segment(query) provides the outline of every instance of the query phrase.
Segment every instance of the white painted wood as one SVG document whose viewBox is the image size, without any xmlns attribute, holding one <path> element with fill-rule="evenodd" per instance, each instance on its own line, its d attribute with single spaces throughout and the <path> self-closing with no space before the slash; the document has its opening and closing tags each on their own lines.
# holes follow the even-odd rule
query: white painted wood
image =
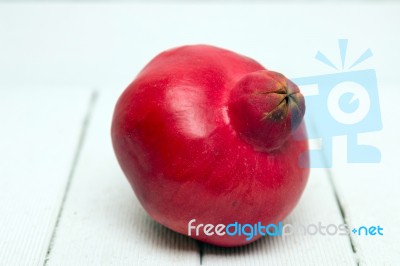
<svg viewBox="0 0 400 266">
<path fill-rule="evenodd" d="M 204 43 L 216 45 L 242 53 L 258 60 L 268 68 L 284 73 L 289 77 L 299 77 L 309 75 L 325 74 L 332 70 L 313 59 L 317 50 L 321 50 L 336 64 L 340 64 L 337 42 L 337 38 L 349 38 L 348 62 L 356 59 L 366 48 L 371 48 L 375 56 L 362 66 L 377 68 L 381 79 L 388 78 L 395 81 L 398 77 L 397 64 L 400 60 L 400 53 L 396 52 L 400 44 L 399 34 L 395 34 L 399 22 L 400 4 L 393 2 L 378 4 L 294 3 L 279 4 L 277 0 L 272 4 L 255 1 L 250 4 L 239 1 L 232 3 L 218 3 L 207 1 L 196 1 L 189 4 L 182 1 L 155 4 L 111 3 L 60 3 L 54 4 L 47 1 L 39 4 L 0 4 L 0 83 L 9 86 L 21 86 L 44 85 L 57 86 L 61 84 L 72 86 L 124 88 L 147 62 L 159 52 L 172 47 L 185 44 Z"/>
<path fill-rule="evenodd" d="M 85 115 L 89 102 L 90 91 L 67 91 L 37 89 L 31 90 L 13 90 L 2 88 L 0 92 L 0 234 L 0 265 L 42 265 L 44 261 L 48 247 L 74 158 Z"/>
<path fill-rule="evenodd" d="M 379 88 L 383 127 L 382 131 L 360 134 L 359 139 L 360 143 L 372 145 L 380 149 L 382 158 L 381 163 L 377 164 L 353 164 L 347 163 L 347 142 L 345 137 L 335 138 L 333 155 L 334 161 L 333 174 L 335 183 L 349 223 L 356 228 L 362 226 L 383 226 L 383 236 L 364 236 L 352 235 L 360 265 L 400 265 L 400 196 L 399 189 L 400 185 L 399 162 L 400 158 L 398 137 L 399 133 L 400 109 L 397 98 L 398 89 L 391 84 L 382 84 Z"/>
<path fill-rule="evenodd" d="M 291 77 L 326 74 L 331 70 L 312 59 L 317 50 L 321 50 L 338 64 L 337 38 L 349 38 L 349 60 L 354 59 L 366 48 L 371 48 L 375 56 L 362 67 L 376 69 L 380 81 L 391 86 L 398 83 L 398 70 L 400 39 L 395 33 L 399 24 L 400 5 L 392 3 L 367 5 L 305 4 L 285 5 L 256 3 L 250 4 L 175 4 L 165 5 L 127 4 L 78 4 L 66 3 L 16 4 L 0 4 L 0 90 L 7 88 L 39 86 L 108 86 L 114 88 L 124 88 L 134 76 L 156 53 L 173 46 L 190 43 L 208 43 L 228 48 L 255 58 L 269 68 L 280 71 Z M 65 186 L 65 176 L 72 160 L 80 118 L 79 103 L 75 101 L 69 114 L 53 114 L 50 101 L 38 107 L 33 103 L 40 97 L 32 92 L 19 99 L 1 99 L 0 149 L 0 264 L 38 264 L 42 261 Z M 177 235 L 171 234 L 173 241 L 189 246 L 188 251 L 169 250 L 170 244 L 157 236 L 171 233 L 155 225 L 142 212 L 120 172 L 112 157 L 102 157 L 79 172 L 75 187 L 68 198 L 65 214 L 62 218 L 49 263 L 56 264 L 99 262 L 102 257 L 106 264 L 111 257 L 115 263 L 136 262 L 146 264 L 167 264 L 183 256 L 182 262 L 195 261 L 193 240 L 176 240 Z M 381 91 L 381 102 L 384 131 L 364 135 L 359 138 L 380 147 L 382 154 L 382 163 L 378 165 L 349 165 L 345 164 L 345 143 L 343 138 L 337 138 L 335 143 L 333 176 L 348 222 L 355 226 L 381 224 L 387 233 L 383 238 L 353 237 L 360 265 L 398 264 L 400 251 L 398 174 L 396 166 L 398 157 L 397 140 L 399 113 L 396 97 L 397 90 Z M 316 254 L 315 260 L 324 264 L 322 256 L 339 257 L 350 263 L 344 242 L 325 243 L 326 239 L 307 241 L 300 237 L 284 245 L 277 240 L 263 240 L 239 252 L 227 256 L 226 261 L 248 263 L 279 262 L 311 262 L 311 254 Z M 327 182 L 314 178 L 323 173 L 318 170 L 313 173 L 302 201 L 288 220 L 300 221 L 328 216 L 324 221 L 334 223 L 339 217 Z M 94 156 L 111 156 L 110 147 L 103 147 L 107 154 L 102 155 L 100 139 L 109 140 L 104 136 L 95 136 L 92 141 L 81 164 L 85 165 Z M 224 253 L 229 251 L 205 248 L 204 264 L 225 263 Z M 58 132 L 62 139 L 62 148 L 59 141 L 51 138 L 55 134 L 47 124 L 57 124 L 59 116 L 63 121 Z M 333 216 L 322 214 L 322 207 L 313 202 L 328 204 L 332 206 Z M 53 96 L 65 100 L 52 109 L 66 107 L 69 96 Z M 10 107 L 19 113 L 19 121 L 9 119 Z M 129 229 L 134 232 L 140 244 L 132 244 Z M 91 173 L 97 166 L 101 171 L 95 180 Z M 157 252 L 149 252 L 153 246 L 146 239 L 155 242 Z M 111 222 L 107 219 L 118 215 L 123 216 Z M 0 91 L 1 98 L 8 95 L 8 91 Z M 62 128 L 66 124 L 78 126 Z M 28 180 L 21 176 L 35 176 Z M 29 133 L 20 130 L 29 127 Z M 116 227 L 125 229 L 116 233 Z M 14 102 L 26 102 L 16 106 Z M 48 143 L 45 147 L 36 143 Z M 55 177 L 47 181 L 47 175 Z M 337 263 L 335 259 L 326 263 Z M 133 207 L 127 205 L 128 200 Z"/>
<path fill-rule="evenodd" d="M 138 202 L 131 188 L 119 167 L 112 149 L 110 132 L 111 118 L 115 103 L 118 95 L 114 93 L 100 94 L 99 103 L 95 108 L 93 117 L 89 127 L 87 138 L 79 161 L 63 211 L 52 249 L 48 261 L 48 265 L 199 265 L 200 258 L 197 245 L 195 241 L 166 229 L 149 218 Z"/>
<path fill-rule="evenodd" d="M 204 250 L 203 265 L 277 265 L 355 265 L 355 261 L 348 236 L 331 235 L 333 236 L 311 235 L 304 235 L 300 232 L 286 237 L 265 237 L 247 246 L 231 249 L 218 248 L 210 245 L 205 245 Z M 319 221 L 324 226 L 331 224 L 342 224 L 343 220 L 334 195 L 326 170 L 322 169 L 312 169 L 309 181 L 305 191 L 298 205 L 292 213 L 283 222 L 283 224 L 291 224 L 294 226 L 314 224 L 318 225 Z"/>
</svg>

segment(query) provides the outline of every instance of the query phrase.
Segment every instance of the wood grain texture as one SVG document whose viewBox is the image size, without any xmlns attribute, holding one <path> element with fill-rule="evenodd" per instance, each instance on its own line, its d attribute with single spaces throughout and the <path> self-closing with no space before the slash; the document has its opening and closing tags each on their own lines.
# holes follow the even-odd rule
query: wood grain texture
<svg viewBox="0 0 400 266">
<path fill-rule="evenodd" d="M 67 183 L 79 140 L 82 125 L 89 102 L 90 91 L 60 91 L 36 89 L 37 90 L 0 90 L 0 119 L 1 123 L 0 140 L 0 265 L 42 265 L 44 261 L 64 192 Z"/>
<path fill-rule="evenodd" d="M 273 237 L 265 237 L 247 246 L 231 249 L 219 248 L 205 244 L 204 250 L 203 263 L 205 265 L 356 265 L 348 236 L 331 235 L 303 235 L 302 231 L 283 238 L 279 236 Z M 310 178 L 305 191 L 298 205 L 283 223 L 296 226 L 314 224 L 318 225 L 319 221 L 323 225 L 335 224 L 336 225 L 344 223 L 325 169 L 312 169 Z"/>
<path fill-rule="evenodd" d="M 111 114 L 116 98 L 111 92 L 100 96 L 101 100 L 95 111 L 82 152 L 63 211 L 52 249 L 49 256 L 48 265 L 132 265 L 198 265 L 200 261 L 200 254 L 198 246 L 193 240 L 173 232 L 159 225 L 150 219 L 136 200 L 116 161 L 112 150 L 109 133 Z M 354 265 L 355 261 L 348 236 L 305 236 L 298 234 L 285 238 L 265 238 L 251 245 L 240 248 L 226 249 L 202 244 L 202 265 L 285 265 L 289 264 L 304 265 L 316 264 L 323 265 Z M 299 205 L 294 212 L 285 222 L 296 225 L 322 222 L 324 225 L 344 223 L 325 170 L 313 170 L 310 181 Z"/>
<path fill-rule="evenodd" d="M 398 84 L 398 70 L 400 38 L 395 34 L 399 20 L 400 5 L 396 3 L 361 5 L 354 3 L 348 5 L 303 3 L 292 5 L 257 3 L 249 5 L 239 2 L 231 5 L 203 3 L 188 5 L 178 3 L 157 5 L 121 3 L 90 4 L 83 3 L 0 4 L 0 87 L 0 265 L 39 265 L 43 262 L 66 186 L 88 98 L 74 96 L 57 85 L 123 88 L 154 55 L 173 46 L 191 43 L 207 43 L 231 49 L 256 59 L 267 67 L 284 73 L 290 77 L 335 73 L 313 59 L 318 49 L 336 63 L 340 62 L 336 38 L 349 38 L 348 60 L 355 59 L 365 49 L 372 48 L 374 58 L 363 63 L 362 68 L 374 68 L 385 86 L 380 86 L 384 131 L 361 135 L 359 140 L 379 147 L 382 153 L 382 162 L 376 165 L 346 164 L 346 138 L 334 138 L 334 168 L 330 171 L 347 222 L 352 226 L 371 225 L 383 225 L 385 235 L 379 238 L 351 236 L 357 254 L 354 261 L 348 239 L 293 237 L 291 242 L 273 238 L 266 238 L 244 248 L 228 250 L 205 246 L 203 250 L 203 264 L 327 264 L 352 265 L 355 261 L 363 265 L 400 265 L 400 235 L 398 154 L 399 111 L 394 84 Z M 117 264 L 166 265 L 178 262 L 189 265 L 200 263 L 199 249 L 194 241 L 175 234 L 151 221 L 138 204 L 113 157 L 109 141 L 107 121 L 115 96 L 104 95 L 101 99 L 88 139 L 64 206 L 47 263 L 52 265 L 87 264 Z M 326 180 L 326 173 L 317 169 L 312 174 L 306 191 L 299 205 L 286 222 L 317 222 L 320 218 L 328 224 L 341 221 L 333 191 Z M 50 93 L 57 103 L 47 99 L 40 90 L 15 92 L 4 89 L 19 87 L 31 88 L 32 84 L 56 86 L 59 92 Z"/>
<path fill-rule="evenodd" d="M 111 117 L 116 99 L 116 94 L 100 94 L 99 102 L 94 111 L 93 119 L 89 127 L 88 136 L 81 155 L 62 214 L 61 219 L 48 260 L 48 265 L 198 265 L 200 260 L 197 243 L 193 240 L 173 232 L 158 224 L 148 217 L 136 199 L 117 162 L 112 148 L 110 135 Z"/>
<path fill-rule="evenodd" d="M 382 131 L 358 134 L 359 144 L 373 145 L 381 151 L 381 162 L 376 164 L 354 164 L 347 162 L 347 137 L 338 137 L 334 139 L 333 162 L 333 178 L 339 194 L 348 223 L 356 229 L 362 226 L 380 226 L 384 228 L 383 235 L 370 236 L 352 234 L 352 237 L 360 265 L 400 265 L 400 214 L 400 194 L 398 190 L 400 186 L 399 163 L 400 158 L 398 137 L 400 116 L 400 109 L 395 95 L 398 91 L 390 84 L 383 84 L 379 87 L 381 112 L 383 125 Z"/>
</svg>

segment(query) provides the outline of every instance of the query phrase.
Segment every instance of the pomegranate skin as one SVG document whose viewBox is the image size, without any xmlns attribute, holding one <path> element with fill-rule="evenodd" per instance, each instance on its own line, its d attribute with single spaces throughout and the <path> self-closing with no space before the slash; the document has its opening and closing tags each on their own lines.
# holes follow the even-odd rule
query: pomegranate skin
<svg viewBox="0 0 400 266">
<path fill-rule="evenodd" d="M 263 147 L 263 134 L 256 134 L 257 141 L 249 141 L 246 134 L 253 134 L 261 126 L 257 116 L 264 117 L 257 110 L 264 108 L 263 101 L 249 101 L 247 112 L 230 111 L 230 105 L 241 106 L 245 101 L 235 101 L 240 97 L 233 93 L 235 87 L 246 75 L 256 72 L 268 73 L 262 77 L 272 76 L 273 80 L 268 83 L 268 90 L 274 92 L 273 86 L 279 86 L 285 78 L 278 73 L 268 71 L 257 62 L 249 58 L 224 49 L 206 45 L 194 45 L 175 48 L 161 53 L 148 63 L 120 97 L 115 107 L 111 131 L 113 147 L 119 163 L 141 204 L 151 217 L 161 224 L 181 234 L 188 235 L 188 222 L 196 218 L 194 225 L 202 224 L 225 225 L 236 222 L 243 224 L 255 224 L 260 222 L 264 225 L 282 221 L 296 205 L 306 185 L 309 173 L 308 148 L 305 126 L 301 119 L 291 131 L 278 129 L 289 124 L 266 119 L 264 123 L 269 123 L 265 130 L 276 132 L 288 132 L 280 138 L 272 136 L 280 144 L 270 145 L 271 139 L 266 131 L 265 143 L 269 144 Z M 248 242 L 245 235 L 205 235 L 202 229 L 198 236 L 193 229 L 190 237 L 212 244 L 227 247 L 245 245 L 260 238 L 259 233 Z M 301 168 L 298 159 L 301 153 L 306 155 Z M 265 94 L 265 106 L 269 107 L 270 94 Z M 284 109 L 289 120 L 291 108 L 289 104 Z M 238 126 L 232 125 L 231 121 L 238 121 Z M 276 74 L 279 83 L 274 82 Z M 304 105 L 300 109 L 304 115 Z"/>
</svg>

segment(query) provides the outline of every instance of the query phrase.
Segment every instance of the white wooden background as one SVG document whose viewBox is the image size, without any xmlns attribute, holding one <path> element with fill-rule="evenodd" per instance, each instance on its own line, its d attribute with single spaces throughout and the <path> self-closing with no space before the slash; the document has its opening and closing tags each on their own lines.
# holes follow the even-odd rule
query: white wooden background
<svg viewBox="0 0 400 266">
<path fill-rule="evenodd" d="M 286 5 L 254 3 L 250 5 L 238 4 L 92 4 L 3 4 L 0 10 L 0 265 L 292 265 L 400 265 L 400 184 L 398 168 L 398 122 L 400 118 L 397 96 L 399 84 L 400 40 L 398 33 L 400 6 L 392 3 L 361 5 Z M 350 236 L 293 236 L 286 238 L 265 238 L 245 247 L 226 249 L 203 244 L 170 231 L 151 220 L 140 206 L 118 166 L 111 147 L 110 134 L 111 116 L 117 97 L 145 63 L 161 50 L 187 43 L 208 43 L 232 49 L 255 58 L 266 66 L 292 77 L 333 73 L 312 58 L 319 49 L 338 63 L 337 38 L 349 38 L 349 61 L 353 60 L 368 47 L 375 53 L 363 66 L 377 71 L 383 126 L 382 131 L 361 135 L 362 141 L 379 147 L 383 156 L 380 164 L 346 164 L 346 138 L 334 138 L 334 167 L 330 169 L 312 169 L 310 179 L 301 201 L 285 222 L 295 224 L 324 223 L 331 224 L 347 223 L 351 226 L 380 225 L 384 228 L 384 236 L 374 237 Z"/>
</svg>

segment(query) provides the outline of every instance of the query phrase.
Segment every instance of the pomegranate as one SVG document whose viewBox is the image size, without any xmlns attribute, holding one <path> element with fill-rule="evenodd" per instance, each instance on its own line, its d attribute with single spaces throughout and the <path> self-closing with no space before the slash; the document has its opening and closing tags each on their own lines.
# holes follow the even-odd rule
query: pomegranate
<svg viewBox="0 0 400 266">
<path fill-rule="evenodd" d="M 267 70 L 256 61 L 228 50 L 206 45 L 192 45 L 171 49 L 161 53 L 148 63 L 118 99 L 114 112 L 111 131 L 113 147 L 119 163 L 142 206 L 155 221 L 177 232 L 208 243 L 226 247 L 243 245 L 260 238 L 262 234 L 257 234 L 249 241 L 247 235 L 230 235 L 202 230 L 188 230 L 188 223 L 195 218 L 193 225 L 227 225 L 236 222 L 242 224 L 268 224 L 281 222 L 292 210 L 301 196 L 309 176 L 308 147 L 305 126 L 303 120 L 305 109 L 304 99 L 297 86 L 281 74 Z M 299 164 L 300 154 L 303 161 Z"/>
</svg>

